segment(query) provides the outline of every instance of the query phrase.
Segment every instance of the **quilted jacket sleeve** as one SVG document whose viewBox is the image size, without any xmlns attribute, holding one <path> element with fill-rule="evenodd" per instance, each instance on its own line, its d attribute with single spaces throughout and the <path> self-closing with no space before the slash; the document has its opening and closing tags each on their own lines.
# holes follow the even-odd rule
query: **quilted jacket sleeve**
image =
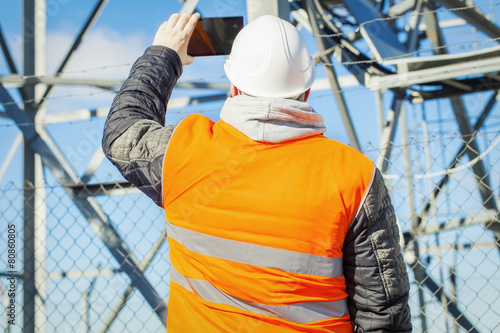
<svg viewBox="0 0 500 333">
<path fill-rule="evenodd" d="M 129 76 L 115 98 L 105 124 L 102 146 L 106 156 L 119 170 L 126 179 L 135 185 L 158 205 L 162 205 L 161 183 L 164 155 L 174 129 L 174 125 L 164 126 L 167 101 L 170 97 L 174 86 L 182 73 L 182 64 L 176 52 L 168 48 L 160 46 L 152 46 L 146 50 L 143 56 L 139 58 L 133 66 Z"/>
<path fill-rule="evenodd" d="M 351 224 L 344 243 L 344 266 L 351 319 L 355 325 L 355 333 L 372 332 L 408 332 L 412 330 L 410 311 L 408 303 L 409 293 L 409 281 L 399 242 L 399 232 L 394 211 L 389 194 L 380 171 L 376 170 L 372 185 L 358 216 Z"/>
</svg>

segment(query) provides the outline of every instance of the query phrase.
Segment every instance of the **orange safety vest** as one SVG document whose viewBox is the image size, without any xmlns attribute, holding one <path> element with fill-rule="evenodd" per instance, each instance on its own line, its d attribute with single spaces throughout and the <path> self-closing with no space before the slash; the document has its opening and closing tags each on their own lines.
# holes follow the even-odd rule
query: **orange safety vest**
<svg viewBox="0 0 500 333">
<path fill-rule="evenodd" d="M 353 332 L 348 309 L 346 287 L 343 274 L 342 247 L 349 224 L 354 219 L 364 200 L 374 173 L 374 165 L 367 157 L 349 147 L 320 135 L 274 144 L 254 141 L 223 121 L 215 123 L 203 116 L 191 115 L 179 123 L 171 139 L 166 152 L 163 175 L 163 203 L 166 214 L 171 264 L 172 262 L 167 329 L 169 333 L 224 332 Z"/>
</svg>

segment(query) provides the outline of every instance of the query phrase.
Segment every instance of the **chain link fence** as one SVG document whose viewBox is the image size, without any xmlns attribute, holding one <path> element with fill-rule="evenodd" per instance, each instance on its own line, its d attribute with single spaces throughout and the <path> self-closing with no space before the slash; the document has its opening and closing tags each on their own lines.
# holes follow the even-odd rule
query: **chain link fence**
<svg viewBox="0 0 500 333">
<path fill-rule="evenodd" d="M 410 297 L 414 331 L 419 332 L 500 332 L 500 305 L 499 301 L 500 263 L 500 226 L 496 199 L 499 191 L 500 139 L 498 131 L 470 136 L 431 137 L 424 141 L 409 139 L 406 144 L 394 148 L 389 169 L 385 175 L 400 224 L 405 258 L 410 276 L 411 286 Z"/>
<path fill-rule="evenodd" d="M 1 313 L 0 328 L 6 332 L 22 332 L 24 316 L 35 315 L 37 332 L 162 332 L 165 326 L 151 307 L 151 295 L 143 296 L 147 287 L 134 285 L 131 276 L 144 276 L 156 297 L 166 303 L 169 295 L 169 262 L 163 210 L 124 181 L 67 187 L 61 186 L 47 172 L 46 183 L 16 186 L 12 183 L 0 188 L 0 246 L 2 274 L 0 282 L 3 302 Z M 425 139 L 405 138 L 405 144 L 394 146 L 385 176 L 399 221 L 404 254 L 411 282 L 410 303 L 415 332 L 500 332 L 500 245 L 497 238 L 500 233 L 496 198 L 500 189 L 500 132 L 489 130 L 466 137 L 451 135 L 428 137 L 424 131 L 417 136 Z M 23 227 L 23 200 L 25 196 L 35 196 L 35 224 L 31 232 Z M 37 291 L 34 315 L 25 311 L 23 295 L 26 282 L 34 278 Z M 121 258 L 135 265 L 135 275 L 123 269 L 118 260 L 121 254 L 109 249 L 123 241 Z M 9 238 L 11 233 L 15 235 L 15 266 L 9 270 Z M 15 289 L 15 325 L 9 325 L 10 303 L 9 290 Z M 368 145 L 364 148 L 366 155 L 377 155 L 380 150 Z M 24 261 L 32 259 L 33 275 L 28 276 Z M 90 203 L 94 211 L 86 211 L 82 201 Z M 111 235 L 105 221 L 117 232 Z M 27 235 L 35 237 L 34 242 L 23 238 Z M 29 243 L 34 245 L 34 251 L 30 251 Z"/>
</svg>

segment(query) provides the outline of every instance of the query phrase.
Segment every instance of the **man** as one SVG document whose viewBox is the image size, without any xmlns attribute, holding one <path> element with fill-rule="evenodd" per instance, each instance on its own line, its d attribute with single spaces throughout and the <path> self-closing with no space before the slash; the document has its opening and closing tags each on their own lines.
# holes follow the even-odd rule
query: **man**
<svg viewBox="0 0 500 333">
<path fill-rule="evenodd" d="M 224 70 L 231 82 L 232 97 L 227 99 L 221 111 L 221 121 L 215 123 L 200 115 L 191 115 L 174 126 L 163 127 L 167 102 L 184 66 L 194 61 L 185 51 L 199 15 L 173 15 L 159 28 L 153 44 L 133 66 L 129 77 L 113 102 L 104 130 L 103 149 L 108 157 L 124 176 L 165 209 L 172 266 L 167 327 L 169 332 L 356 332 L 410 332 L 411 328 L 408 300 L 409 282 L 399 245 L 399 235 L 393 208 L 381 174 L 364 155 L 344 145 L 324 137 L 323 118 L 306 103 L 315 75 L 314 65 L 300 34 L 291 24 L 272 16 L 263 16 L 245 27 L 237 37 Z"/>
</svg>

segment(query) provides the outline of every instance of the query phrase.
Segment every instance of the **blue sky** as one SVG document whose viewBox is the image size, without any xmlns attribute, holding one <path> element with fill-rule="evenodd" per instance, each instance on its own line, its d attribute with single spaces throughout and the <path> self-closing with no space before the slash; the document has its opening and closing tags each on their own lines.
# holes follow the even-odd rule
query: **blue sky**
<svg viewBox="0 0 500 333">
<path fill-rule="evenodd" d="M 182 7 L 177 0 L 123 0 L 119 1 L 111 0 L 82 44 L 67 70 L 66 77 L 105 78 L 125 79 L 132 64 L 152 42 L 157 26 Z M 51 229 L 51 250 L 54 258 L 48 261 L 48 270 L 83 269 L 109 261 L 109 253 L 99 251 L 102 247 L 79 234 L 93 236 L 86 223 L 59 188 L 50 188 L 48 207 L 52 215 L 48 222 Z M 458 132 L 448 101 L 444 100 L 418 105 L 406 104 L 411 142 L 410 146 L 415 174 L 427 173 L 424 146 L 425 139 L 422 127 L 424 112 L 428 121 L 431 157 L 430 171 L 441 171 L 451 158 L 461 141 L 454 139 Z M 97 1 L 53 0 L 48 2 L 47 33 L 47 74 L 53 73 L 71 45 L 73 40 Z M 134 245 L 134 252 L 141 260 L 149 248 L 133 235 L 146 235 L 149 240 L 154 239 L 161 230 L 163 216 L 161 210 L 150 206 L 150 202 L 142 196 L 135 195 L 118 201 L 99 197 L 99 201 L 112 217 L 125 222 L 115 225 L 122 235 L 128 235 L 127 242 Z M 48 125 L 47 129 L 78 173 L 82 175 L 100 142 L 104 118 L 81 122 Z M 362 86 L 346 87 L 344 95 L 362 146 L 369 157 L 375 160 L 379 146 L 379 127 L 376 111 L 375 94 Z M 57 87 L 47 105 L 47 114 L 63 113 L 89 108 L 109 107 L 115 94 L 92 88 Z M 461 217 L 465 214 L 472 214 L 481 208 L 475 188 L 474 179 L 465 171 L 455 175 L 448 194 L 440 199 L 440 217 Z M 0 184 L 0 218 L 19 220 L 21 212 L 19 191 L 22 180 L 22 149 L 18 149 L 10 166 Z M 22 70 L 22 50 L 18 41 L 21 33 L 22 1 L 4 1 L 0 6 L 0 23 L 19 70 Z M 325 119 L 328 137 L 348 144 L 348 141 L 333 97 L 329 89 L 311 93 L 310 103 Z M 227 82 L 223 70 L 224 57 L 196 58 L 192 65 L 185 67 L 180 81 L 203 80 L 211 82 Z M 246 15 L 245 0 L 202 1 L 198 7 L 205 17 Z M 446 30 L 446 43 L 458 45 L 451 52 L 463 52 L 471 49 L 471 45 L 463 42 L 488 38 L 463 26 Z M 167 112 L 167 123 L 173 124 L 191 112 L 201 112 L 216 121 L 222 102 L 215 102 Z M 19 131 L 11 121 L 0 118 L 0 162 L 4 159 Z M 407 223 L 406 188 L 401 180 L 388 180 L 394 188 L 393 199 L 399 217 Z M 497 137 L 500 117 L 497 106 L 486 125 L 487 129 L 480 144 L 484 150 Z M 490 94 L 473 94 L 464 99 L 474 122 Z M 91 182 L 108 182 L 122 179 L 116 170 L 105 160 Z M 499 152 L 497 148 L 488 157 L 488 165 L 495 166 L 490 175 L 494 189 L 498 189 L 500 176 L 498 172 Z M 405 169 L 401 146 L 396 149 L 390 173 L 403 177 Z M 427 179 L 416 181 L 417 208 L 421 208 L 428 191 Z M 175 88 L 173 97 L 222 93 L 209 90 L 191 91 Z M 484 279 L 473 274 L 478 268 L 467 262 L 461 272 L 465 276 L 473 275 L 473 280 L 479 285 L 484 285 Z M 498 253 L 492 251 L 490 257 L 481 252 L 474 259 L 481 268 L 488 259 L 498 264 Z M 479 226 L 466 235 L 469 241 L 489 241 Z M 52 301 L 64 298 L 62 292 L 76 286 L 62 281 Z M 303 29 L 303 34 L 313 55 L 317 52 L 313 37 Z M 442 244 L 454 244 L 457 233 L 449 232 L 442 235 Z M 483 9 L 489 15 L 499 15 L 499 5 Z M 392 96 L 390 92 L 384 94 L 384 109 L 387 113 Z M 9 74 L 4 59 L 0 56 L 0 75 Z M 441 259 L 450 266 L 455 259 L 451 252 Z M 109 287 L 110 280 L 99 281 L 98 290 L 102 291 Z M 343 66 L 334 63 L 339 76 L 349 74 Z M 472 286 L 467 286 L 468 298 L 478 297 Z M 322 65 L 317 65 L 318 79 L 326 77 Z M 68 234 L 77 240 L 77 250 L 66 239 Z M 88 287 L 89 280 L 77 285 L 78 293 Z M 437 276 L 439 268 L 437 261 L 432 261 L 433 274 Z M 145 213 L 152 222 L 136 223 Z M 155 268 L 161 272 L 169 270 L 157 261 Z M 456 18 L 451 13 L 439 13 L 443 19 Z M 52 176 L 47 172 L 48 186 L 56 185 Z M 150 277 L 158 283 L 163 280 L 157 272 Z M 360 51 L 370 53 L 367 45 L 359 44 Z M 428 245 L 436 245 L 436 240 L 431 237 L 426 240 Z M 130 210 L 134 205 L 145 207 L 143 211 Z M 495 274 L 488 265 L 483 275 Z M 120 284 L 114 291 L 121 292 L 123 288 Z M 82 258 L 76 265 L 73 258 Z M 66 250 L 71 256 L 61 256 Z M 9 90 L 18 98 L 15 90 Z M 76 319 L 78 314 L 69 313 Z M 468 190 L 474 194 L 467 197 Z M 408 223 L 402 226 L 407 231 Z"/>
</svg>

